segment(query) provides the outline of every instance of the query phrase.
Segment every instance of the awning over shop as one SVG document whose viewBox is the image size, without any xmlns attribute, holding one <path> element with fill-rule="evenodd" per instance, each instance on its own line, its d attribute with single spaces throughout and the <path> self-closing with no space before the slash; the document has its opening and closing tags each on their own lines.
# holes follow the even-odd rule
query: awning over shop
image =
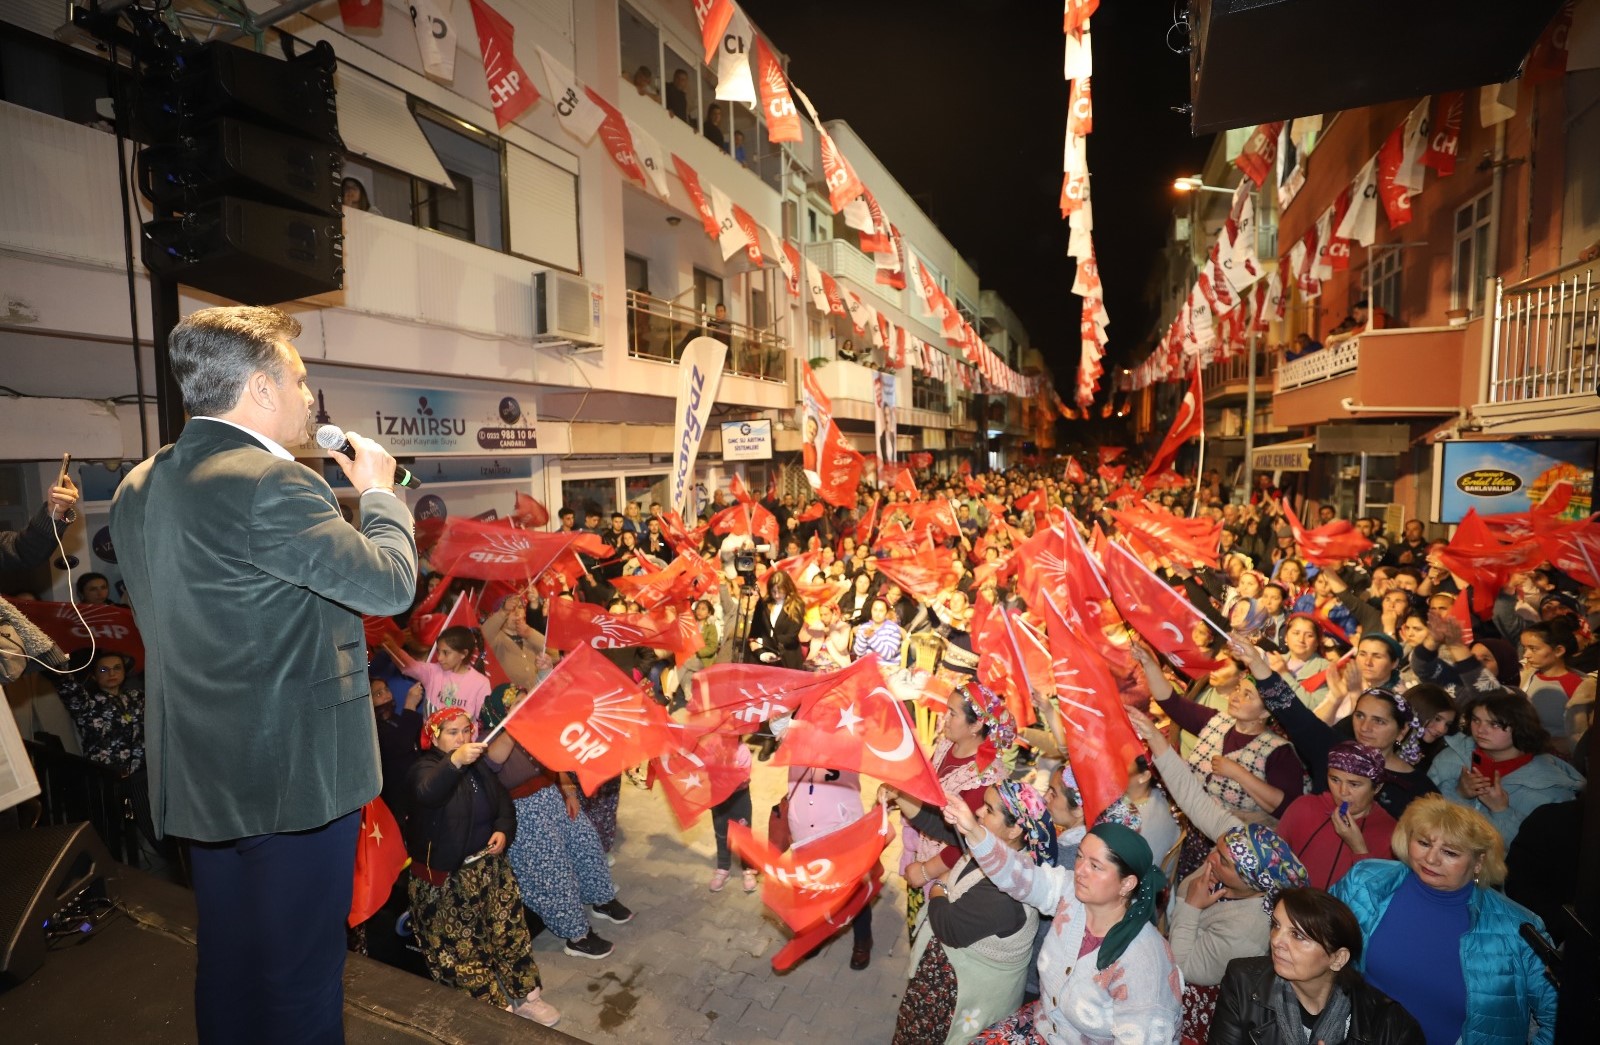
<svg viewBox="0 0 1600 1045">
<path fill-rule="evenodd" d="M 1310 440 L 1298 442 L 1283 443 L 1254 448 L 1252 456 L 1252 470 L 1256 472 L 1293 471 L 1309 471 L 1313 444 Z"/>
</svg>

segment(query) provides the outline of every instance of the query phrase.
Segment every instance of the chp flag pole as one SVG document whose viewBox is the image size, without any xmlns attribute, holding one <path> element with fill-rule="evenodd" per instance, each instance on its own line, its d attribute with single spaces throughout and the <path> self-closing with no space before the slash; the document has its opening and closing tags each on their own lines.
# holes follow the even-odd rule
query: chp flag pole
<svg viewBox="0 0 1600 1045">
<path fill-rule="evenodd" d="M 695 462 L 719 385 L 728 348 L 725 343 L 709 336 L 699 336 L 690 341 L 683 351 L 679 363 L 679 375 L 675 418 L 673 471 L 671 478 L 671 505 L 685 519 L 692 518 L 691 503 Z"/>
</svg>

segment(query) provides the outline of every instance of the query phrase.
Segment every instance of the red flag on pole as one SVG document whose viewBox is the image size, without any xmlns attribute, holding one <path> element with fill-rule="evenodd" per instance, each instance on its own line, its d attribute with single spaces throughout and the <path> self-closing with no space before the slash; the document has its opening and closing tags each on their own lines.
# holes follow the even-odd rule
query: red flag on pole
<svg viewBox="0 0 1600 1045">
<path fill-rule="evenodd" d="M 787 78 L 780 63 L 763 37 L 758 34 L 756 38 L 757 78 L 762 110 L 765 114 L 770 143 L 802 141 L 802 133 L 798 113 L 788 88 Z"/>
<path fill-rule="evenodd" d="M 516 491 L 512 518 L 518 526 L 529 529 L 538 529 L 548 524 L 550 514 L 543 504 L 531 496 L 521 491 Z"/>
<path fill-rule="evenodd" d="M 551 770 L 575 772 L 585 791 L 592 795 L 602 783 L 666 750 L 670 741 L 666 711 L 637 683 L 591 647 L 580 646 L 564 656 L 544 682 L 515 706 L 500 725 L 539 762 Z"/>
<path fill-rule="evenodd" d="M 890 836 L 886 810 L 879 806 L 852 823 L 780 854 L 767 841 L 756 839 L 747 826 L 736 822 L 729 825 L 729 844 L 747 866 L 761 869 L 763 876 L 762 901 L 798 934 L 816 927 L 849 902 L 860 880 L 877 864 Z"/>
<path fill-rule="evenodd" d="M 774 764 L 824 767 L 856 771 L 891 784 L 929 804 L 942 806 L 947 799 L 923 749 L 917 743 L 914 727 L 901 704 L 886 687 L 876 655 L 868 655 L 840 671 L 825 676 L 832 684 L 821 692 L 809 691 L 800 694 L 801 707 L 796 711 L 773 759 Z"/>
<path fill-rule="evenodd" d="M 1473 609 L 1480 614 L 1487 614 L 1492 610 L 1495 599 L 1503 588 L 1511 574 L 1531 568 L 1547 556 L 1547 551 L 1540 548 L 1538 540 L 1532 537 L 1519 538 L 1510 543 L 1503 542 L 1491 532 L 1475 509 L 1469 509 L 1446 547 L 1437 553 L 1440 563 L 1453 574 L 1467 581 L 1473 589 Z"/>
<path fill-rule="evenodd" d="M 1120 543 L 1112 541 L 1105 548 L 1103 566 L 1112 598 L 1122 615 L 1140 634 L 1191 678 L 1199 678 L 1220 665 L 1196 644 L 1190 634 L 1198 624 L 1211 629 L 1210 621 L 1181 593 L 1176 591 L 1152 573 Z"/>
<path fill-rule="evenodd" d="M 515 30 L 511 23 L 482 0 L 469 0 L 473 19 L 476 27 L 488 90 L 498 127 L 503 128 L 539 100 L 540 95 L 533 82 L 515 57 L 513 46 Z M 638 179 L 643 182 L 642 171 Z"/>
<path fill-rule="evenodd" d="M 1045 601 L 1046 630 L 1054 665 L 1060 731 L 1082 796 L 1086 822 L 1091 823 L 1126 791 L 1129 768 L 1144 748 L 1128 720 L 1117 686 L 1103 660 L 1095 652 L 1083 632 L 1083 623 L 1069 605 L 1067 615 L 1048 594 Z"/>
<path fill-rule="evenodd" d="M 437 572 L 462 577 L 526 582 L 537 579 L 563 552 L 572 550 L 600 559 L 612 557 L 613 551 L 597 534 L 573 532 L 538 532 L 510 527 L 500 523 L 486 523 L 464 517 L 452 516 L 447 519 L 443 532 L 430 555 L 430 562 Z"/>
<path fill-rule="evenodd" d="M 1218 564 L 1218 550 L 1221 528 L 1220 522 L 1209 518 L 1183 518 L 1164 511 L 1154 511 L 1134 505 L 1123 511 L 1111 511 L 1120 531 L 1131 540 L 1136 540 L 1157 558 L 1166 558 L 1191 569 L 1201 565 L 1217 568 Z"/>
<path fill-rule="evenodd" d="M 568 599 L 556 599 L 549 604 L 546 642 L 551 649 L 570 650 L 586 646 L 597 649 L 643 647 L 672 650 L 681 664 L 694 654 L 703 641 L 700 626 L 690 613 L 680 612 L 669 606 L 653 611 L 634 613 L 610 613 L 597 606 Z"/>
<path fill-rule="evenodd" d="M 1146 476 L 1159 474 L 1171 464 L 1180 449 L 1186 442 L 1202 433 L 1204 428 L 1203 393 L 1199 363 L 1197 358 L 1191 377 L 1191 382 L 1180 405 L 1170 430 L 1160 446 L 1146 471 Z"/>
<path fill-rule="evenodd" d="M 1336 520 L 1309 530 L 1305 529 L 1286 497 L 1280 502 L 1283 512 L 1305 561 L 1320 566 L 1338 566 L 1373 547 L 1373 542 L 1358 532 L 1351 523 L 1345 520 Z"/>
<path fill-rule="evenodd" d="M 885 558 L 878 560 L 879 572 L 886 576 L 905 592 L 917 597 L 931 598 L 949 585 L 955 573 L 950 551 L 934 547 L 924 549 L 910 556 Z"/>
<path fill-rule="evenodd" d="M 738 736 L 719 734 L 696 734 L 691 728 L 670 721 L 668 748 L 649 763 L 648 782 L 662 784 L 662 792 L 683 830 L 687 830 L 709 809 L 727 798 L 750 778 L 750 762 L 748 753 Z M 740 750 L 745 750 L 741 764 Z"/>
<path fill-rule="evenodd" d="M 825 918 L 813 928 L 795 936 L 772 957 L 771 964 L 775 972 L 784 972 L 815 951 L 830 938 L 849 924 L 881 891 L 883 872 L 882 863 L 873 863 L 842 908 Z"/>
<path fill-rule="evenodd" d="M 696 552 L 685 550 L 663 569 L 652 573 L 617 577 L 611 582 L 617 592 L 629 597 L 647 611 L 670 604 L 682 607 L 699 599 L 717 587 L 719 580 L 715 568 Z"/>
<path fill-rule="evenodd" d="M 92 644 L 98 652 L 116 652 L 132 658 L 142 671 L 145 653 L 141 635 L 129 608 L 108 604 L 74 606 L 70 603 L 38 601 L 14 595 L 11 602 L 65 653 L 88 649 Z"/>
</svg>

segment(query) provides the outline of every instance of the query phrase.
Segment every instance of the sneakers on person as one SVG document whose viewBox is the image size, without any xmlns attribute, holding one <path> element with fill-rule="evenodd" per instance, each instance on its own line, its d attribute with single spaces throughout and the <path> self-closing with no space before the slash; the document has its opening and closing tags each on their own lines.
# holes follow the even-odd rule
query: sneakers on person
<svg viewBox="0 0 1600 1045">
<path fill-rule="evenodd" d="M 560 1018 L 560 1013 L 556 1008 L 541 998 L 541 990 L 537 988 L 511 1009 L 515 1015 L 549 1027 L 555 1026 Z"/>
<path fill-rule="evenodd" d="M 617 899 L 613 899 L 603 904 L 593 905 L 592 909 L 595 914 L 617 924 L 625 924 L 633 919 L 634 913 Z"/>
<path fill-rule="evenodd" d="M 756 891 L 759 885 L 757 872 L 753 870 L 747 869 L 743 871 L 743 891 L 748 894 Z"/>
<path fill-rule="evenodd" d="M 709 890 L 713 892 L 719 892 L 723 890 L 730 876 L 729 870 L 725 869 L 718 869 L 714 871 L 709 884 Z"/>
<path fill-rule="evenodd" d="M 563 949 L 564 953 L 571 956 L 599 960 L 607 957 L 614 951 L 614 945 L 602 938 L 591 929 L 586 935 L 580 938 L 566 941 Z"/>
</svg>

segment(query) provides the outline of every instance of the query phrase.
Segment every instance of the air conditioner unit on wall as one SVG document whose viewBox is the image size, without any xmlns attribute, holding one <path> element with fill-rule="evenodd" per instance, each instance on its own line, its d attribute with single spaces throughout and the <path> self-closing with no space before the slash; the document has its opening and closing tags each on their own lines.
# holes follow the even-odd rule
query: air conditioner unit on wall
<svg viewBox="0 0 1600 1045">
<path fill-rule="evenodd" d="M 600 296 L 598 289 L 583 278 L 556 271 L 539 271 L 534 275 L 534 329 L 538 340 L 565 341 L 577 346 L 594 346 L 599 344 L 601 320 Z"/>
</svg>

